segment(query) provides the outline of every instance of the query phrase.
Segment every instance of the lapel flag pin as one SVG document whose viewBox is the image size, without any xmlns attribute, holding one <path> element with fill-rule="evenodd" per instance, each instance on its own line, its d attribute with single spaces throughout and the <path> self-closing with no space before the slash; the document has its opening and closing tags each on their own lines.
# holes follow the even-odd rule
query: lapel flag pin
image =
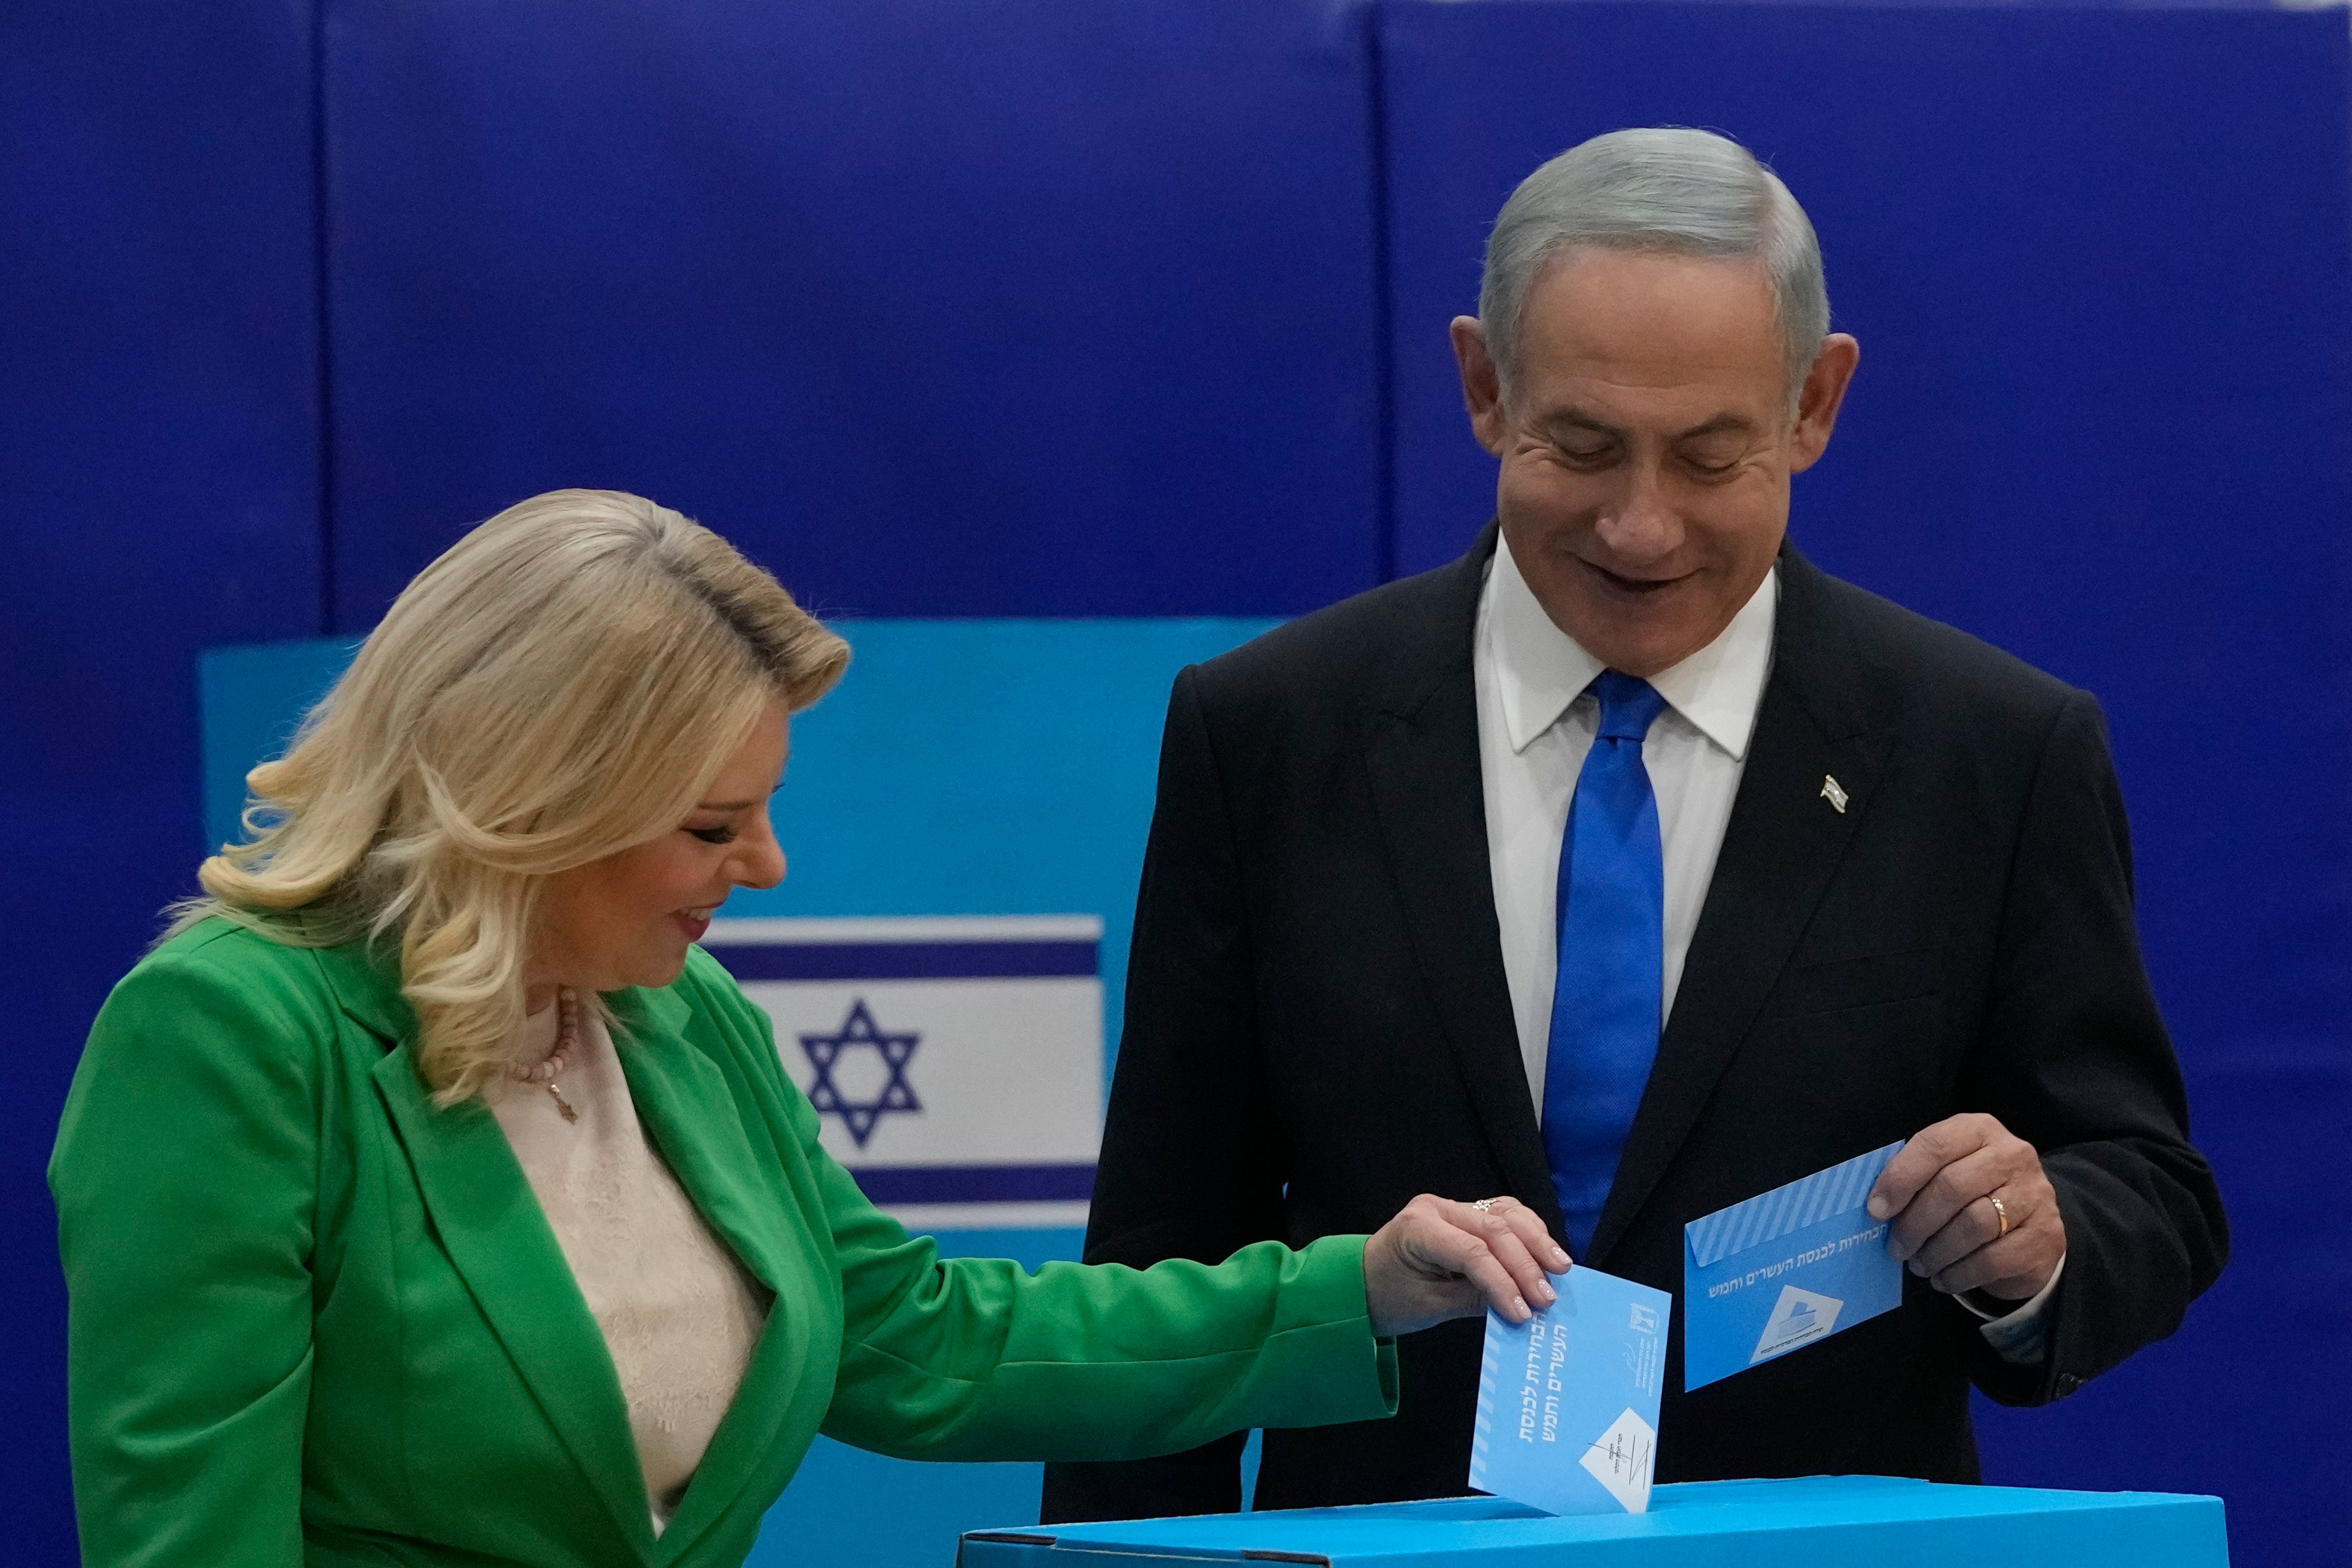
<svg viewBox="0 0 2352 1568">
<path fill-rule="evenodd" d="M 1820 798 L 1828 799 L 1836 811 L 1843 815 L 1846 810 L 1849 797 L 1847 793 L 1833 776 L 1825 774 Z"/>
</svg>

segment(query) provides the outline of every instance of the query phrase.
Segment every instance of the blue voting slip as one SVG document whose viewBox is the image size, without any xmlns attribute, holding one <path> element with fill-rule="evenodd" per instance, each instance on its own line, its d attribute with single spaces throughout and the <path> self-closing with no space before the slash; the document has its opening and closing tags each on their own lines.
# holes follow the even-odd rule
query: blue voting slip
<svg viewBox="0 0 2352 1568">
<path fill-rule="evenodd" d="M 1904 1144 L 1898 1142 L 1692 1222 L 1685 1226 L 1685 1342 L 1684 1388 L 1694 1389 L 1811 1344 L 1899 1305 L 1903 1268 L 1885 1250 L 1887 1224 L 1871 1219 L 1864 1205 L 1880 1173 Z"/>
<path fill-rule="evenodd" d="M 1554 1514 L 1644 1512 L 1650 1498 L 1671 1297 L 1667 1293 L 1579 1266 L 1555 1279 L 1559 1300 L 1520 1326 L 1488 1312 L 1468 1479 L 1471 1487 Z"/>
<path fill-rule="evenodd" d="M 1330 1568 L 1847 1568 L 1859 1563 L 1919 1568 L 2228 1568 L 2222 1502 L 2213 1497 L 2033 1490 L 1859 1476 L 1659 1485 L 1648 1513 L 1552 1517 L 1504 1499 L 1480 1498 L 1059 1526 L 1022 1525 L 963 1536 L 959 1568 L 1087 1568 L 1092 1565 L 1202 1563 L 1234 1568 L 1239 1559 L 1325 1563 Z"/>
</svg>

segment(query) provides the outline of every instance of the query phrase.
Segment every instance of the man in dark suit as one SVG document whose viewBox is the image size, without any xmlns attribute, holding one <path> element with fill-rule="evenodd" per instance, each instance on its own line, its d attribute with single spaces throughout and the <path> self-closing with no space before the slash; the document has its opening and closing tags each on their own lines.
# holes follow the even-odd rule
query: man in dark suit
<svg viewBox="0 0 2352 1568">
<path fill-rule="evenodd" d="M 1537 1208 L 1579 1261 L 1679 1294 L 1687 1221 L 1906 1138 L 1869 1200 L 1909 1270 L 1900 1308 L 1712 1384 L 1683 1390 L 1677 1300 L 1658 1451 L 1659 1480 L 1846 1471 L 1974 1479 L 1969 1386 L 2012 1405 L 2055 1400 L 2171 1330 L 2223 1264 L 2227 1232 L 2135 941 L 2126 821 L 2095 701 L 1979 642 L 1825 576 L 1785 542 L 1790 479 L 1825 449 L 1859 350 L 1828 323 L 1813 232 L 1784 186 L 1734 143 L 1695 131 L 1598 137 L 1530 175 L 1496 220 L 1477 317 L 1452 329 L 1474 430 L 1500 463 L 1497 516 L 1461 561 L 1308 616 L 1179 677 L 1171 698 L 1087 1258 L 1139 1264 L 1376 1226 L 1416 1192 L 1486 1192 Z M 1402 1414 L 1391 1422 L 1265 1435 L 1258 1506 L 1307 1506 L 1465 1491 L 1481 1331 L 1474 1321 L 1402 1345 Z M 1048 1468 L 1047 1521 L 1234 1509 L 1238 1438 L 1162 1461 Z"/>
</svg>

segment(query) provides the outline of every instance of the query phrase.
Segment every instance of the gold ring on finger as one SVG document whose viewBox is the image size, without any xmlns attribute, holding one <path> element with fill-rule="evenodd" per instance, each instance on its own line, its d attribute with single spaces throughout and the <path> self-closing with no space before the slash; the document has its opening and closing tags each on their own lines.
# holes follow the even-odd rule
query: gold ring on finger
<svg viewBox="0 0 2352 1568">
<path fill-rule="evenodd" d="M 1995 1240 L 2004 1237 L 2011 1227 L 2011 1222 L 2001 1200 L 1997 1194 L 1988 1194 L 1986 1197 L 1995 1209 L 2000 1226 Z"/>
</svg>

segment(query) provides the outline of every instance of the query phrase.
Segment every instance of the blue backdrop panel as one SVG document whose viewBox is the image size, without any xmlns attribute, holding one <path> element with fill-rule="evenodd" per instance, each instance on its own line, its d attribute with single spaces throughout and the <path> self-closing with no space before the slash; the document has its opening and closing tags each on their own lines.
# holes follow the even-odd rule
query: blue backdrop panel
<svg viewBox="0 0 2352 1568">
<path fill-rule="evenodd" d="M 1836 324 L 1860 337 L 1863 364 L 1829 457 L 1796 485 L 1794 536 L 1825 567 L 1991 639 L 2102 697 L 2135 821 L 2143 934 L 2241 1233 L 2229 1282 L 2184 1332 L 2081 1399 L 2049 1413 L 1980 1412 L 1990 1477 L 2024 1484 L 2139 1486 L 2223 1492 L 2245 1563 L 2314 1562 L 2295 1546 L 2341 1512 L 2352 1443 L 2315 1421 L 2297 1373 L 2352 1358 L 2343 1293 L 2352 1234 L 2305 1205 L 2294 1172 L 2332 1164 L 2338 1138 L 2316 1111 L 2352 1086 L 2352 967 L 2346 942 L 2352 841 L 2342 829 L 2351 772 L 2352 543 L 2341 525 L 2352 490 L 2352 155 L 2344 14 L 2267 11 L 1486 4 L 1386 6 L 1381 30 L 1392 259 L 1400 568 L 1414 570 L 1455 554 L 1492 508 L 1493 465 L 1468 437 L 1444 327 L 1475 305 L 1480 247 L 1503 197 L 1546 156 L 1620 125 L 1681 123 L 1724 129 L 1771 161 L 1811 214 L 1824 245 Z"/>
<path fill-rule="evenodd" d="M 0 295 L 7 374 L 0 378 L 0 812 L 15 827 L 20 851 L 5 858 L 12 994 L 0 1034 L 0 1286 L 7 1462 L 0 1470 L 5 1560 L 33 1565 L 76 1562 L 65 1454 L 63 1294 L 43 1173 L 66 1085 L 98 1004 L 156 931 L 159 907 L 191 887 L 201 835 L 192 659 L 204 643 L 313 633 L 318 618 L 310 85 L 307 12 L 278 2 L 72 4 L 15 0 L 0 9 Z"/>
<path fill-rule="evenodd" d="M 247 805 L 246 774 L 259 763 L 282 755 L 304 716 L 341 674 L 361 645 L 357 638 L 312 638 L 301 640 L 205 649 L 198 659 L 197 679 L 201 736 L 203 824 L 205 843 L 221 844 L 243 839 L 241 816 Z"/>
<path fill-rule="evenodd" d="M 364 627 L 411 574 L 471 522 L 527 494 L 562 484 L 631 488 L 710 521 L 827 611 L 897 615 L 1276 613 L 1304 609 L 1370 584 L 1377 575 L 1372 196 L 1363 16 L 1307 0 L 1104 6 L 1090 0 L 329 0 L 337 627 Z"/>
</svg>

